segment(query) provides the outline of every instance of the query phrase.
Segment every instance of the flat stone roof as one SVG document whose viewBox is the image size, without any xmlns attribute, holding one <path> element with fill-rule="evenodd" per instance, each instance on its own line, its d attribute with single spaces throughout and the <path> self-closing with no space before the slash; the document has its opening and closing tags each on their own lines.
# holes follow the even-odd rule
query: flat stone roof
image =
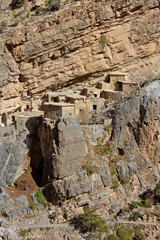
<svg viewBox="0 0 160 240">
<path fill-rule="evenodd" d="M 126 81 L 117 81 L 117 82 L 125 84 L 138 84 L 138 82 Z"/>
<path fill-rule="evenodd" d="M 118 91 L 107 89 L 109 90 L 101 90 L 104 92 L 113 92 L 113 93 L 117 92 L 121 92 L 123 91 Z"/>
<path fill-rule="evenodd" d="M 63 107 L 68 107 L 75 106 L 75 104 L 68 103 L 62 102 L 53 102 L 49 103 L 48 102 L 44 103 L 44 106 L 50 106 Z"/>
<path fill-rule="evenodd" d="M 68 94 L 64 96 L 67 96 L 65 97 L 71 98 L 76 100 L 77 99 L 86 99 L 86 96 L 77 94 Z"/>
<path fill-rule="evenodd" d="M 65 93 L 61 92 L 46 92 L 46 95 L 53 97 L 64 96 L 65 96 Z"/>
<path fill-rule="evenodd" d="M 127 76 L 128 74 L 129 73 L 116 72 L 111 72 L 107 74 L 111 76 L 112 75 L 114 75 Z"/>
<path fill-rule="evenodd" d="M 12 115 L 15 116 L 19 116 L 17 117 L 22 116 L 38 116 L 43 115 L 44 112 L 39 110 L 34 110 L 30 111 L 27 111 L 17 112 Z"/>
</svg>

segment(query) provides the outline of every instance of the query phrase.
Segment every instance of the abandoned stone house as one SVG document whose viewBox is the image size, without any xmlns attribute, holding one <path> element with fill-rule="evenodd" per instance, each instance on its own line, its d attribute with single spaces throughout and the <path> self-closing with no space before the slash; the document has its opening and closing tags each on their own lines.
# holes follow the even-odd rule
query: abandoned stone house
<svg viewBox="0 0 160 240">
<path fill-rule="evenodd" d="M 61 117 L 67 117 L 71 116 L 74 117 L 75 115 L 75 108 L 74 104 L 67 103 L 61 102 L 52 102 L 50 103 L 44 103 L 43 107 L 44 115 L 45 118 L 49 118 L 53 120 L 57 119 Z"/>
<path fill-rule="evenodd" d="M 21 105 L 20 108 L 21 110 L 19 111 L 25 112 L 23 111 L 28 111 L 33 109 L 35 110 L 39 110 L 41 105 L 41 101 L 42 103 L 41 99 L 34 99 L 30 98 L 28 99 L 22 99 Z"/>
<path fill-rule="evenodd" d="M 138 86 L 138 82 L 134 82 L 128 81 L 128 74 L 125 73 L 113 72 L 107 75 L 105 79 L 104 84 L 108 84 L 103 86 L 103 90 L 109 90 L 121 92 L 126 95 L 136 90 Z"/>
<path fill-rule="evenodd" d="M 44 116 L 53 119 L 59 117 L 75 116 L 77 118 L 81 121 L 84 122 L 88 121 L 91 117 L 91 115 L 93 111 L 97 111 L 103 107 L 104 105 L 105 99 L 97 97 L 97 95 L 92 97 L 91 96 L 87 97 L 86 96 L 72 93 L 67 93 L 51 92 L 47 92 L 45 96 L 43 98 L 43 106 L 42 108 L 44 112 Z"/>
</svg>

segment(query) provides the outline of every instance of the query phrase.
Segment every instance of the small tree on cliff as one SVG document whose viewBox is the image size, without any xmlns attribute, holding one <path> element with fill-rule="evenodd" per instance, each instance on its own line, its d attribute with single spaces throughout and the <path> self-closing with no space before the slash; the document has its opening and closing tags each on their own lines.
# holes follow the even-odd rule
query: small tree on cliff
<svg viewBox="0 0 160 240">
<path fill-rule="evenodd" d="M 61 6 L 61 0 L 46 0 L 45 3 L 46 6 L 51 10 L 58 10 Z"/>
<path fill-rule="evenodd" d="M 79 224 L 79 228 L 80 228 L 82 232 L 87 234 L 87 238 L 85 239 L 100 239 L 104 233 L 108 233 L 109 232 L 109 228 L 106 224 L 106 223 L 100 216 L 95 213 L 95 210 L 92 210 L 88 208 L 87 207 L 84 211 L 84 214 L 82 215 L 77 219 Z"/>
</svg>

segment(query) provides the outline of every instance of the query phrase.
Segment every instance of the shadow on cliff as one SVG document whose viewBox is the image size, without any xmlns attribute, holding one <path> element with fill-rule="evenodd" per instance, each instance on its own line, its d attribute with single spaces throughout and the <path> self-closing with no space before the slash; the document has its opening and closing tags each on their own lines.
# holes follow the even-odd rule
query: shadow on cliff
<svg viewBox="0 0 160 240">
<path fill-rule="evenodd" d="M 41 187 L 42 178 L 43 172 L 43 158 L 40 145 L 40 140 L 38 134 L 38 130 L 41 124 L 41 117 L 40 117 L 34 116 L 36 117 L 30 117 L 26 122 L 26 128 L 28 129 L 29 133 L 26 138 L 25 142 L 27 145 L 29 149 L 30 165 L 30 166 L 32 169 L 32 173 L 31 173 L 34 180 L 39 187 Z"/>
</svg>

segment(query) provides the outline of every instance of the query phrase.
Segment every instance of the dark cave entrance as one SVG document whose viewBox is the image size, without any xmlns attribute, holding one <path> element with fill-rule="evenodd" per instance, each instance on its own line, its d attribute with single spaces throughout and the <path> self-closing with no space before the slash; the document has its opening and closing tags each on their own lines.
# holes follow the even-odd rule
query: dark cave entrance
<svg viewBox="0 0 160 240">
<path fill-rule="evenodd" d="M 41 187 L 42 185 L 43 168 L 43 158 L 40 146 L 40 140 L 36 133 L 31 135 L 31 145 L 29 154 L 30 156 L 31 161 L 30 162 L 30 166 L 32 169 L 32 173 L 31 173 L 33 178 L 38 186 Z"/>
<path fill-rule="evenodd" d="M 40 139 L 38 135 L 38 130 L 40 126 L 41 122 L 41 117 L 32 117 L 27 120 L 26 125 L 27 129 L 29 130 L 30 134 L 28 134 L 26 141 L 26 143 L 29 149 L 30 165 L 30 166 L 32 169 L 31 175 L 38 186 L 40 187 L 42 186 L 43 168 L 43 162 L 44 162 L 41 150 Z"/>
</svg>

